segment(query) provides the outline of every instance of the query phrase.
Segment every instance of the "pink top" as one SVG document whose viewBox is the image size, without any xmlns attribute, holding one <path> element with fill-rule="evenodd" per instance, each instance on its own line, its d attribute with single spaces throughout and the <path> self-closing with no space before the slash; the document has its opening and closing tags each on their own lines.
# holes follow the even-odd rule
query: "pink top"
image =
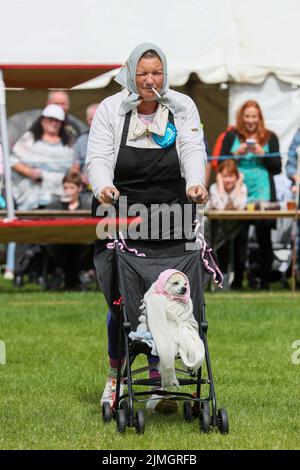
<svg viewBox="0 0 300 470">
<path fill-rule="evenodd" d="M 189 302 L 190 294 L 190 287 L 188 279 L 185 274 L 177 270 L 170 269 L 162 272 L 159 276 L 155 284 L 155 290 L 156 294 L 159 294 L 167 296 L 172 299 L 178 299 L 185 303 Z M 166 292 L 165 289 L 166 284 L 169 279 L 173 274 L 181 274 L 185 279 L 187 283 L 187 290 L 185 294 L 176 296 L 177 295 L 171 295 Z"/>
</svg>

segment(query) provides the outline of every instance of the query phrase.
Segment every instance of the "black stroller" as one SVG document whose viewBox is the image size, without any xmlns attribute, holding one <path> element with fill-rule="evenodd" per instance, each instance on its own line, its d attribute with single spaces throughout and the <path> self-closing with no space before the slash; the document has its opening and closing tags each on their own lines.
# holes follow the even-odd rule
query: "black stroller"
<svg viewBox="0 0 300 470">
<path fill-rule="evenodd" d="M 208 324 L 206 318 L 203 290 L 207 273 L 203 267 L 199 251 L 191 251 L 179 256 L 163 257 L 139 257 L 133 254 L 125 252 L 115 243 L 114 251 L 110 253 L 114 260 L 114 271 L 112 275 L 118 277 L 118 283 L 120 298 L 118 302 L 119 306 L 110 307 L 119 318 L 120 323 L 119 348 L 119 361 L 116 400 L 113 411 L 108 402 L 102 404 L 102 416 L 105 423 L 110 422 L 113 417 L 117 423 L 117 432 L 124 433 L 127 427 L 135 427 L 137 433 L 143 434 L 145 427 L 144 409 L 136 409 L 137 403 L 144 403 L 153 393 L 153 389 L 161 386 L 160 378 L 152 379 L 140 378 L 136 377 L 149 369 L 147 368 L 133 370 L 133 364 L 136 358 L 140 353 L 150 355 L 151 349 L 144 343 L 137 341 L 132 341 L 129 337 L 130 332 L 136 329 L 140 313 L 139 308 L 144 294 L 157 279 L 160 273 L 167 269 L 174 269 L 184 272 L 189 280 L 194 310 L 194 315 L 199 327 L 199 333 L 205 348 L 207 378 L 203 377 L 201 368 L 199 369 L 197 377 L 192 371 L 175 368 L 180 387 L 195 385 L 195 393 L 181 393 L 156 390 L 154 394 L 178 401 L 183 401 L 183 417 L 188 423 L 195 418 L 199 419 L 200 432 L 207 433 L 214 427 L 224 434 L 228 433 L 229 427 L 226 409 L 218 409 L 208 348 L 207 339 Z M 120 397 L 121 367 L 121 352 L 122 340 L 125 347 L 126 365 L 124 384 L 127 385 L 128 392 Z M 208 385 L 209 393 L 205 398 L 202 394 L 201 389 L 203 385 Z M 149 387 L 148 391 L 137 392 L 133 390 L 138 386 L 145 388 Z"/>
</svg>

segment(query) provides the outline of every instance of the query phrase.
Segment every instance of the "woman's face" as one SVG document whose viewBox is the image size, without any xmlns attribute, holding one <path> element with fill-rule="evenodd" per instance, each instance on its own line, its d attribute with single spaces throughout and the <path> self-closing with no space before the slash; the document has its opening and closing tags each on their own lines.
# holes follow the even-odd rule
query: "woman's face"
<svg viewBox="0 0 300 470">
<path fill-rule="evenodd" d="M 249 107 L 247 108 L 246 108 L 243 114 L 243 121 L 246 129 L 249 134 L 254 134 L 257 130 L 259 122 L 259 110 L 254 107 Z"/>
<path fill-rule="evenodd" d="M 136 75 L 136 83 L 139 96 L 145 101 L 155 101 L 157 98 L 156 94 L 151 89 L 155 88 L 159 93 L 163 85 L 164 79 L 163 67 L 161 62 L 159 58 L 155 57 L 153 58 L 142 58 L 139 62 L 137 66 Z"/>
<path fill-rule="evenodd" d="M 60 130 L 62 125 L 62 122 L 54 118 L 43 117 L 41 121 L 41 124 L 43 131 L 44 134 L 53 135 L 59 135 Z"/>
</svg>

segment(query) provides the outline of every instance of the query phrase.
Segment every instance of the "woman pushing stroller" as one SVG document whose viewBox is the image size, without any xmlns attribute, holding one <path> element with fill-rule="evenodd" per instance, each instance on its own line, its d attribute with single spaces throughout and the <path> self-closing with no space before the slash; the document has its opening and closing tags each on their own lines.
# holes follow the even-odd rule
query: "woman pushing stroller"
<svg viewBox="0 0 300 470">
<path fill-rule="evenodd" d="M 128 209 L 137 204 L 147 208 L 147 228 L 137 240 L 126 239 L 127 246 L 142 252 L 147 256 L 164 257 L 183 254 L 186 248 L 188 230 L 182 230 L 187 222 L 184 218 L 186 206 L 205 203 L 208 197 L 205 184 L 206 153 L 201 122 L 197 109 L 193 101 L 187 96 L 169 89 L 166 57 L 158 46 L 146 43 L 136 47 L 115 79 L 123 88 L 122 91 L 102 101 L 94 117 L 89 136 L 86 165 L 89 179 L 94 194 L 93 209 L 94 216 L 99 205 L 107 207 L 113 203 L 118 214 L 120 197 L 126 197 Z M 119 321 L 111 311 L 107 320 L 109 360 L 109 374 L 101 402 L 108 402 L 113 406 L 115 398 L 118 356 Z M 96 244 L 95 261 L 100 286 L 108 276 L 113 280 L 112 254 L 107 248 L 107 240 L 98 240 Z M 169 220 L 168 230 L 163 230 L 160 222 L 157 231 L 153 224 L 153 207 L 162 206 L 167 210 L 175 206 L 181 208 L 182 225 L 179 231 L 173 216 Z M 149 356 L 150 379 L 159 374 L 157 358 Z M 107 302 L 111 307 L 111 296 L 103 289 Z M 162 408 L 167 399 L 157 404 Z M 112 286 L 112 290 L 117 290 L 117 286 Z M 163 212 L 160 220 L 165 218 Z"/>
</svg>

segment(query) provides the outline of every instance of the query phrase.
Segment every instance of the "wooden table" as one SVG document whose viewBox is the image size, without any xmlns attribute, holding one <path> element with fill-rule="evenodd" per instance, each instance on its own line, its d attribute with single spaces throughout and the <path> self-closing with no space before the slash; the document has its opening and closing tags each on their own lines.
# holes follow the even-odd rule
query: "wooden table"
<svg viewBox="0 0 300 470">
<path fill-rule="evenodd" d="M 5 221 L 6 211 L 0 211 L 0 243 L 6 243 L 13 241 L 20 243 L 87 243 L 92 242 L 97 239 L 96 228 L 100 218 L 90 218 L 90 211 L 85 210 L 79 211 L 71 211 L 38 210 L 34 211 L 16 211 L 16 220 L 9 222 Z M 208 211 L 203 214 L 211 220 L 250 220 L 286 218 L 295 218 L 295 211 L 268 210 L 254 211 L 245 210 L 243 211 Z M 135 218 L 136 223 L 140 222 L 141 218 Z"/>
<path fill-rule="evenodd" d="M 269 219 L 288 218 L 294 218 L 296 215 L 294 210 L 289 211 L 285 210 L 256 210 L 250 211 L 252 210 L 233 211 L 235 210 L 222 211 L 212 210 L 205 213 L 210 220 L 257 220 L 266 219 L 271 220 Z"/>
<path fill-rule="evenodd" d="M 291 218 L 295 217 L 295 210 L 252 210 L 224 210 L 222 211 L 214 210 L 205 211 L 205 215 L 210 219 L 231 220 L 247 220 L 264 219 Z M 81 217 L 87 218 L 91 216 L 90 210 L 77 210 L 73 211 L 65 210 L 33 210 L 31 211 L 16 211 L 15 213 L 17 218 L 25 219 L 56 218 L 74 218 Z M 0 218 L 6 219 L 6 211 L 0 209 Z"/>
<path fill-rule="evenodd" d="M 14 212 L 17 219 L 41 219 L 50 218 L 54 219 L 59 218 L 91 218 L 91 211 L 89 210 L 42 210 L 18 210 Z M 4 210 L 0 210 L 0 219 L 5 219 L 7 216 L 7 212 Z"/>
</svg>

